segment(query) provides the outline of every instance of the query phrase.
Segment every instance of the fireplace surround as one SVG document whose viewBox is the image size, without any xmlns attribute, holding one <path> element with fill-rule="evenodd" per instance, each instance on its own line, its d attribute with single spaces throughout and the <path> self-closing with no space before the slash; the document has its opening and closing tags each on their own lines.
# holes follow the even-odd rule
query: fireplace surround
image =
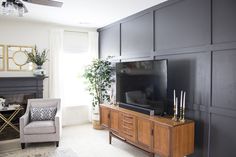
<svg viewBox="0 0 236 157">
<path fill-rule="evenodd" d="M 19 122 L 19 117 L 23 115 L 27 106 L 27 101 L 28 99 L 37 98 L 43 98 L 43 80 L 48 77 L 0 77 L 0 97 L 2 97 L 7 100 L 6 101 L 5 105 L 14 104 L 19 104 L 24 108 L 14 119 L 13 121 L 17 126 Z M 19 137 L 19 133 L 15 132 L 9 127 L 5 129 L 5 131 L 0 134 L 0 141 L 5 140 L 13 139 Z M 4 114 L 9 114 L 10 116 L 10 113 L 6 112 L 4 112 Z M 0 126 L 2 125 L 3 121 L 0 121 Z"/>
</svg>

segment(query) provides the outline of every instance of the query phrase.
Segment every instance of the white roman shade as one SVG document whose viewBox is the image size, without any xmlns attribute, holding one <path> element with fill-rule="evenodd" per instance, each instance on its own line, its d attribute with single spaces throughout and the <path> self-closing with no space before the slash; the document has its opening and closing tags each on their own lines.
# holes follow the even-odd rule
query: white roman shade
<svg viewBox="0 0 236 157">
<path fill-rule="evenodd" d="M 64 52 L 67 53 L 88 53 L 89 46 L 89 42 L 88 33 L 86 32 L 77 32 L 69 31 L 65 31 L 64 34 Z"/>
</svg>

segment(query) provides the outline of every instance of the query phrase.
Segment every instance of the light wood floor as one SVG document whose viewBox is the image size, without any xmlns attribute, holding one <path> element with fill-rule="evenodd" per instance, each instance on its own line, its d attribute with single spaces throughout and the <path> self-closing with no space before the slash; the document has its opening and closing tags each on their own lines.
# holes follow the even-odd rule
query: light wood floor
<svg viewBox="0 0 236 157">
<path fill-rule="evenodd" d="M 67 127 L 63 128 L 62 137 L 60 144 L 60 148 L 67 149 L 71 149 L 79 155 L 79 157 L 134 157 L 148 157 L 149 155 L 145 152 L 113 138 L 112 146 L 108 144 L 108 131 L 102 130 L 94 130 L 90 124 L 86 124 L 84 125 Z M 19 154 L 24 153 L 32 153 L 32 151 L 42 152 L 49 150 L 56 150 L 54 143 L 32 144 L 27 146 L 25 150 L 21 150 L 19 140 L 15 140 L 4 144 L 0 143 L 0 156 L 5 152 L 10 150 Z"/>
</svg>

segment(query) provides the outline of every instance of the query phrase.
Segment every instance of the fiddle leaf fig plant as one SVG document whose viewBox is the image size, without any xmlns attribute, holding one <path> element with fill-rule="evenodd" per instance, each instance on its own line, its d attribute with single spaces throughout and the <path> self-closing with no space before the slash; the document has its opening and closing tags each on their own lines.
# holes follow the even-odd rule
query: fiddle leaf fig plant
<svg viewBox="0 0 236 157">
<path fill-rule="evenodd" d="M 87 82 L 89 94 L 92 95 L 93 99 L 92 103 L 93 107 L 102 103 L 109 101 L 110 97 L 108 93 L 108 91 L 111 87 L 112 81 L 113 83 L 112 74 L 112 70 L 111 61 L 110 63 L 107 59 L 105 60 L 100 59 L 96 59 L 92 61 L 92 63 L 88 66 L 87 66 L 83 75 Z"/>
</svg>

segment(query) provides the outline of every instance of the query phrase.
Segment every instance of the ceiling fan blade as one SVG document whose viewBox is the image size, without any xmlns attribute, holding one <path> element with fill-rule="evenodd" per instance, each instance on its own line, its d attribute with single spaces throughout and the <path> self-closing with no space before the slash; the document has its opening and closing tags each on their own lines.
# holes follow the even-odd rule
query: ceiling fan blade
<svg viewBox="0 0 236 157">
<path fill-rule="evenodd" d="M 30 3 L 36 4 L 49 6 L 56 7 L 62 7 L 63 3 L 63 2 L 56 1 L 50 0 L 23 0 L 23 1 Z"/>
</svg>

